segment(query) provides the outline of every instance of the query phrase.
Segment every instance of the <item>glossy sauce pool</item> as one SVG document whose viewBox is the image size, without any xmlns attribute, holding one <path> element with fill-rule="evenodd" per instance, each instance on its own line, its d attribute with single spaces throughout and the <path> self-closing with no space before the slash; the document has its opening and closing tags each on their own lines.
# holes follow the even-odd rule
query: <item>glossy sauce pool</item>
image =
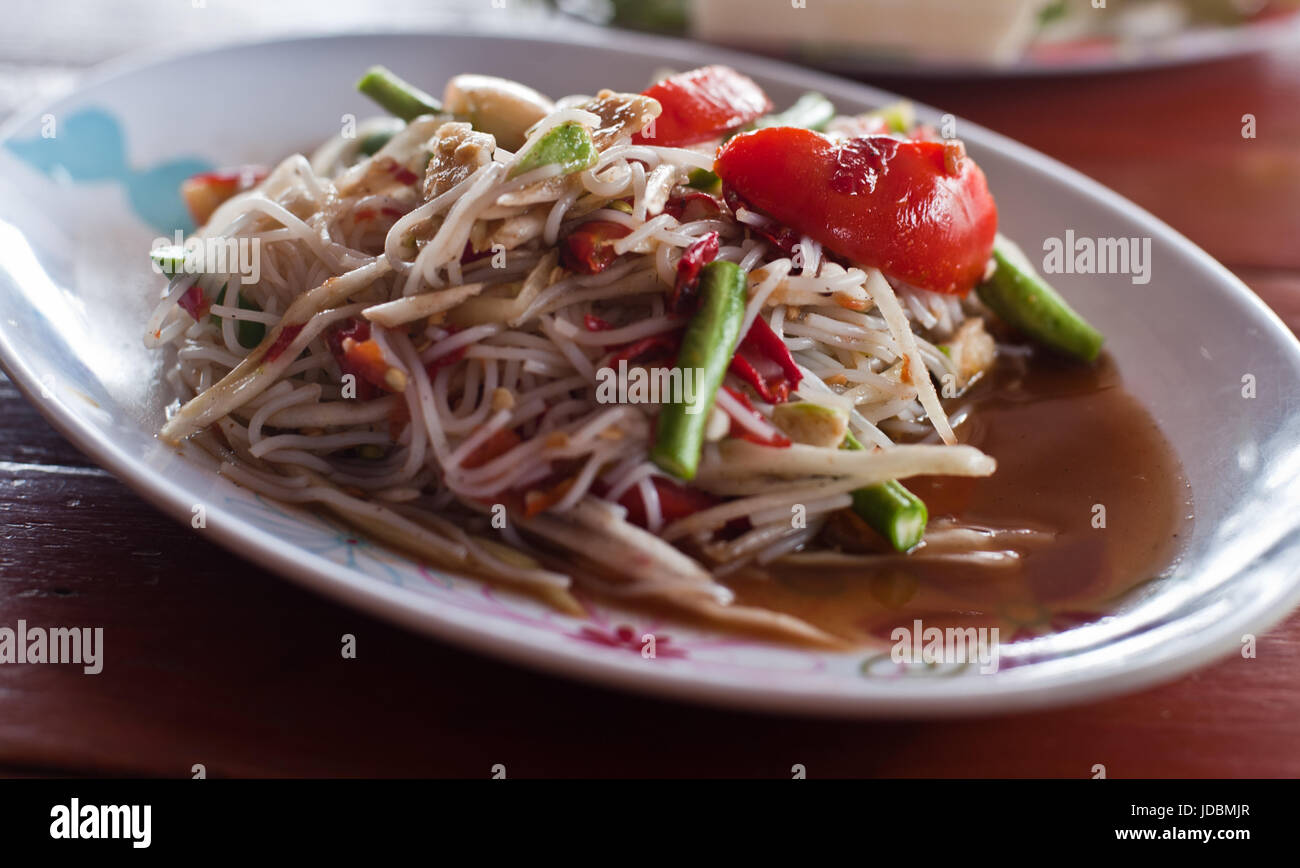
<svg viewBox="0 0 1300 868">
<path fill-rule="evenodd" d="M 1174 452 L 1149 414 L 1123 387 L 1118 370 L 1108 355 L 1092 366 L 1071 365 L 1043 354 L 1031 357 L 1003 355 L 992 373 L 971 389 L 963 403 L 972 409 L 957 436 L 998 459 L 997 472 L 990 478 L 915 478 L 905 484 L 927 503 L 933 528 L 952 518 L 963 524 L 1035 528 L 1056 535 L 1053 541 L 1024 547 L 1022 558 L 1008 567 L 994 568 L 897 556 L 866 567 L 773 567 L 767 575 L 748 574 L 724 580 L 737 592 L 737 602 L 786 612 L 859 644 L 887 638 L 894 626 L 910 626 L 917 617 L 928 626 L 998 626 L 1004 641 L 1065 629 L 1105 616 L 1124 594 L 1168 569 L 1192 520 L 1191 493 Z"/>
</svg>

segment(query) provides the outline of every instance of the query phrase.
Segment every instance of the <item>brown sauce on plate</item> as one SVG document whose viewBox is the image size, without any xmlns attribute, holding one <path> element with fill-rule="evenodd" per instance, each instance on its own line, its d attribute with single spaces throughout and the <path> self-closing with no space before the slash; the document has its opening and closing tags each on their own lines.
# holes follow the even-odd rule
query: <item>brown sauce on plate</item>
<svg viewBox="0 0 1300 868">
<path fill-rule="evenodd" d="M 997 471 L 991 478 L 916 478 L 905 482 L 928 505 L 932 530 L 949 522 L 1006 528 L 1029 526 L 1045 533 L 1010 566 L 990 567 L 909 556 L 888 557 L 868 566 L 772 566 L 764 574 L 750 573 L 725 579 L 741 602 L 792 614 L 836 635 L 861 643 L 888 638 L 892 629 L 921 619 L 926 627 L 997 626 L 1003 641 L 1067 629 L 1110 613 L 1121 596 L 1169 569 L 1192 518 L 1191 493 L 1175 454 L 1150 415 L 1124 388 L 1113 360 L 1105 355 L 1093 366 L 1075 365 L 1041 354 L 1029 358 L 1001 355 L 997 366 L 964 397 L 972 413 L 958 429 L 958 437 L 998 459 Z"/>
</svg>

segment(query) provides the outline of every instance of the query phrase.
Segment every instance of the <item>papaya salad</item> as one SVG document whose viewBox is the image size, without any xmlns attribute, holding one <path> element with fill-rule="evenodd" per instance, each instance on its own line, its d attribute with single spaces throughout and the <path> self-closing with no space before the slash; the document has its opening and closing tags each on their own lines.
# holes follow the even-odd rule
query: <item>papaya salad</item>
<svg viewBox="0 0 1300 868">
<path fill-rule="evenodd" d="M 824 96 L 810 92 L 779 112 L 759 84 L 728 67 L 710 66 L 664 77 L 639 94 L 606 90 L 554 100 L 523 84 L 484 75 L 454 76 L 439 100 L 380 66 L 367 71 L 357 87 L 387 112 L 344 130 L 309 156 L 192 177 L 181 190 L 199 229 L 182 244 L 155 246 L 151 258 L 169 281 L 147 327 L 146 344 L 169 351 L 165 377 L 178 394 L 159 435 L 169 443 L 191 440 L 219 459 L 221 475 L 266 497 L 331 513 L 370 536 L 435 565 L 525 589 L 567 611 L 582 612 L 575 590 L 655 603 L 720 624 L 808 642 L 835 638 L 791 614 L 736 602 L 727 580 L 775 564 L 815 566 L 826 558 L 949 560 L 996 565 L 1015 559 L 1024 528 L 970 528 L 951 516 L 934 516 L 906 484 L 912 477 L 987 477 L 996 461 L 956 435 L 980 407 L 962 399 L 1000 361 L 1007 333 L 1085 365 L 1098 357 L 1102 340 L 998 233 L 997 209 L 984 175 L 959 140 L 942 138 L 903 103 L 863 114 L 840 114 Z M 252 245 L 259 264 L 255 280 L 211 250 L 235 243 Z"/>
</svg>

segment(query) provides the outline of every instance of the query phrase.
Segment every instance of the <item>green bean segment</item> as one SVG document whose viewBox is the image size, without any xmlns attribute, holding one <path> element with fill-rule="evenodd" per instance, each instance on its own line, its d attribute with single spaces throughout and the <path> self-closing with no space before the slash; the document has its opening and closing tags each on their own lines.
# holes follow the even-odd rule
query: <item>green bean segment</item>
<svg viewBox="0 0 1300 868">
<path fill-rule="evenodd" d="M 383 66 L 374 66 L 369 69 L 357 84 L 357 89 L 394 115 L 408 122 L 421 115 L 441 113 L 442 109 L 441 103 L 429 94 L 405 81 Z"/>
<path fill-rule="evenodd" d="M 684 332 L 676 367 L 681 371 L 683 384 L 689 375 L 694 378 L 694 401 L 689 404 L 685 399 L 664 405 L 659 415 L 651 458 L 659 467 L 683 480 L 693 480 L 698 468 L 707 424 L 716 398 L 740 339 L 748 293 L 746 275 L 734 262 L 716 261 L 704 266 L 701 272 L 699 292 L 700 305 Z"/>
</svg>

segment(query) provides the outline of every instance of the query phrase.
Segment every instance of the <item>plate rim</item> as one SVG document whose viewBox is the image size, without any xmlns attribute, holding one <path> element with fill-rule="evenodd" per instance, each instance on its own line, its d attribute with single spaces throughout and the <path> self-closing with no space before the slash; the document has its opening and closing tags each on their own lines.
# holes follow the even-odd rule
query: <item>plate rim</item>
<svg viewBox="0 0 1300 868">
<path fill-rule="evenodd" d="M 1262 596 L 1218 622 L 1198 644 L 1170 653 L 1163 650 L 1113 672 L 1114 662 L 1044 686 L 1030 678 L 1001 683 L 972 679 L 969 691 L 936 693 L 934 684 L 862 682 L 860 691 L 833 694 L 822 689 L 734 682 L 697 671 L 645 666 L 638 654 L 634 660 L 583 655 L 575 648 L 482 629 L 469 622 L 440 613 L 437 601 L 418 592 L 380 582 L 278 539 L 215 504 L 209 504 L 209 537 L 234 554 L 324 596 L 405 628 L 512 664 L 599 685 L 707 705 L 765 712 L 827 717 L 945 717 L 1025 711 L 1087 702 L 1171 680 L 1232 652 L 1242 631 L 1262 633 L 1286 617 L 1300 601 L 1300 562 L 1272 597 Z M 270 49 L 277 45 L 355 40 L 470 37 L 508 42 L 588 46 L 596 36 L 605 44 L 675 61 L 690 52 L 716 62 L 727 62 L 793 86 L 830 82 L 877 102 L 900 98 L 888 91 L 782 61 L 691 41 L 592 27 L 520 35 L 478 26 L 452 28 L 366 31 L 362 33 L 286 35 L 205 45 L 202 54 Z M 0 322 L 0 364 L 21 393 L 61 435 L 157 509 L 177 521 L 189 524 L 192 500 L 180 486 L 132 457 L 105 433 L 56 399 L 42 399 L 34 374 L 9 344 L 8 330 Z M 1086 197 L 1125 214 L 1187 255 L 1198 267 L 1217 277 L 1226 292 L 1290 341 L 1284 342 L 1293 365 L 1300 369 L 1300 345 L 1276 313 L 1224 266 L 1180 233 L 1128 199 L 1054 159 L 977 124 L 962 120 L 962 128 L 1022 168 L 1049 175 Z M 195 48 L 182 45 L 130 55 L 99 65 L 66 91 L 35 100 L 0 125 L 0 143 L 47 109 L 115 79 L 194 54 Z M 929 105 L 914 103 L 922 113 L 941 113 Z"/>
</svg>

